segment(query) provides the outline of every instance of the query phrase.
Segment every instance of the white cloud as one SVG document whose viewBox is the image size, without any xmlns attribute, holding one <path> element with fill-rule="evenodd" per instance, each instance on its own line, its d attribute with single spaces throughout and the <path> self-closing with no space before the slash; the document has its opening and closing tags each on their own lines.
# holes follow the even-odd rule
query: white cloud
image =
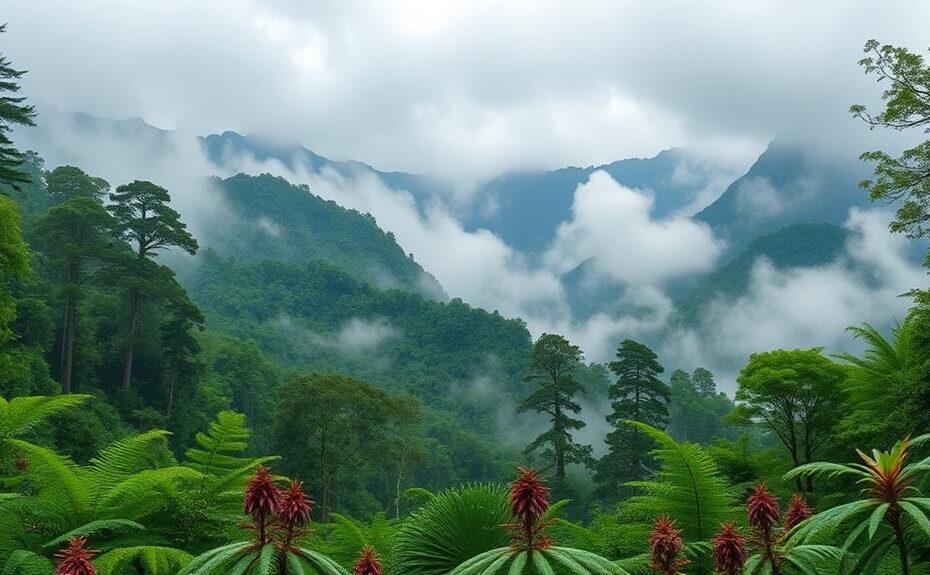
<svg viewBox="0 0 930 575">
<path fill-rule="evenodd" d="M 734 389 L 736 372 L 748 359 L 750 353 L 780 348 L 825 347 L 828 352 L 855 351 L 858 345 L 845 331 L 846 327 L 867 322 L 884 329 L 905 315 L 912 302 L 900 295 L 912 288 L 926 283 L 926 271 L 905 256 L 907 238 L 887 232 L 889 214 L 882 211 L 852 209 L 846 226 L 852 232 L 843 258 L 826 266 L 778 270 L 766 259 L 759 259 L 754 266 L 748 293 L 734 299 L 718 299 L 705 310 L 697 327 L 671 332 L 663 342 L 663 355 L 678 366 L 694 367 L 703 365 L 716 370 L 725 388 Z"/>
<path fill-rule="evenodd" d="M 15 64 L 29 70 L 24 93 L 64 109 L 118 117 L 140 115 L 159 126 L 185 128 L 198 133 L 228 129 L 264 133 L 300 142 L 327 156 L 365 160 L 383 168 L 434 173 L 476 180 L 509 168 L 602 164 L 622 157 L 649 156 L 668 146 L 702 147 L 713 140 L 756 148 L 775 134 L 798 133 L 848 147 L 850 155 L 874 146 L 877 137 L 849 118 L 847 107 L 854 102 L 874 102 L 879 92 L 856 64 L 864 40 L 873 37 L 923 50 L 930 4 L 893 0 L 876 10 L 873 2 L 835 0 L 815 3 L 727 0 L 711 4 L 589 0 L 568 4 L 552 0 L 500 2 L 496 0 L 375 2 L 266 0 L 187 1 L 11 1 L 3 13 L 9 27 L 2 48 Z"/>
<path fill-rule="evenodd" d="M 560 225 L 554 244 L 545 257 L 548 265 L 565 273 L 588 259 L 598 271 L 618 281 L 633 285 L 660 285 L 666 280 L 708 270 L 713 266 L 723 247 L 707 226 L 684 217 L 655 220 L 651 217 L 653 202 L 651 195 L 622 186 L 604 172 L 595 172 L 586 183 L 579 186 L 575 192 L 571 220 Z"/>
</svg>

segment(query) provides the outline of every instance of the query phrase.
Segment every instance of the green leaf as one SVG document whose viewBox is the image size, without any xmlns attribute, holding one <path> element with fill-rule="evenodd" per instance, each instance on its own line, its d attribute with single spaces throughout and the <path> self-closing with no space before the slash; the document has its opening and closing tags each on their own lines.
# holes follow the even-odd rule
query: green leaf
<svg viewBox="0 0 930 575">
<path fill-rule="evenodd" d="M 874 510 L 870 516 L 868 526 L 869 539 L 871 540 L 874 536 L 881 522 L 890 506 L 888 503 L 883 503 Z"/>
</svg>

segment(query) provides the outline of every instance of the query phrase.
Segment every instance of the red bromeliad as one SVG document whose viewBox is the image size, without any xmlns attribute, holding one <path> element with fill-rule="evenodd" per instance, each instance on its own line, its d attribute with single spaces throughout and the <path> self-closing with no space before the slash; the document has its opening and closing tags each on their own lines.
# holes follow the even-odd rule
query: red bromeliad
<svg viewBox="0 0 930 575">
<path fill-rule="evenodd" d="M 722 523 L 719 532 L 713 539 L 713 556 L 716 573 L 720 575 L 741 575 L 748 556 L 744 538 L 738 531 L 733 522 Z"/>
<path fill-rule="evenodd" d="M 86 542 L 86 538 L 82 537 L 74 537 L 69 539 L 68 546 L 55 554 L 58 564 L 54 575 L 96 575 L 97 571 L 90 560 L 99 552 L 85 548 Z"/>
<path fill-rule="evenodd" d="M 781 553 L 775 537 L 774 530 L 780 519 L 780 509 L 778 499 L 769 491 L 764 483 L 758 483 L 747 501 L 747 512 L 749 524 L 754 530 L 753 542 L 758 546 L 762 553 L 763 560 L 770 563 L 772 575 L 780 575 Z"/>
<path fill-rule="evenodd" d="M 794 494 L 787 508 L 784 529 L 788 531 L 803 521 L 812 516 L 812 511 L 805 498 L 799 494 Z"/>
<path fill-rule="evenodd" d="M 650 537 L 651 563 L 651 568 L 664 575 L 678 575 L 680 567 L 689 562 L 680 556 L 684 546 L 680 530 L 675 528 L 674 522 L 666 514 L 655 519 Z"/>
<path fill-rule="evenodd" d="M 281 494 L 268 467 L 259 465 L 248 483 L 245 491 L 244 504 L 244 511 L 256 521 L 256 525 L 259 535 L 259 542 L 262 544 L 266 543 L 266 529 L 268 518 L 277 511 Z"/>
<path fill-rule="evenodd" d="M 303 491 L 303 481 L 292 480 L 288 488 L 283 493 L 280 499 L 277 511 L 277 517 L 282 526 L 290 530 L 295 530 L 300 528 L 309 523 L 313 502 Z"/>
<path fill-rule="evenodd" d="M 518 469 L 518 478 L 512 483 L 510 492 L 511 514 L 519 519 L 518 523 L 505 525 L 512 530 L 512 547 L 529 550 L 534 548 L 541 549 L 549 547 L 552 542 L 547 536 L 542 535 L 542 531 L 551 524 L 551 521 L 543 521 L 541 518 L 549 506 L 548 496 L 550 491 L 543 481 L 539 478 L 537 470 L 522 467 Z"/>
<path fill-rule="evenodd" d="M 353 571 L 354 575 L 381 575 L 383 570 L 382 565 L 373 547 L 369 545 L 365 545 L 362 549 L 356 562 Z"/>
<path fill-rule="evenodd" d="M 767 488 L 765 484 L 760 483 L 755 486 L 754 491 L 747 501 L 747 508 L 749 524 L 756 529 L 764 533 L 770 533 L 780 519 L 780 510 L 778 500 Z"/>
</svg>

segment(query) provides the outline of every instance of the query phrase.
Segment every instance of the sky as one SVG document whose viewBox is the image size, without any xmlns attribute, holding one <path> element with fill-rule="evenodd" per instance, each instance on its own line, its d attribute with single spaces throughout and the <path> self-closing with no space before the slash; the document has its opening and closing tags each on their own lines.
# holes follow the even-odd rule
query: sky
<svg viewBox="0 0 930 575">
<path fill-rule="evenodd" d="M 900 134 L 868 130 L 847 113 L 851 103 L 877 104 L 881 89 L 857 65 L 864 42 L 871 38 L 921 51 L 929 44 L 930 2 L 720 0 L 715 2 L 627 1 L 442 1 L 158 0 L 7 1 L 2 16 L 9 26 L 0 46 L 17 67 L 29 70 L 22 90 L 41 106 L 114 118 L 137 117 L 178 134 L 172 153 L 155 157 L 149 142 L 111 136 L 88 146 L 61 124 L 47 152 L 57 161 L 76 163 L 115 182 L 141 176 L 164 182 L 171 190 L 189 190 L 210 169 L 192 136 L 232 130 L 282 142 L 297 142 L 328 158 L 362 160 L 380 169 L 432 174 L 453 181 L 466 197 L 476 184 L 507 171 L 597 165 L 628 157 L 649 157 L 669 147 L 685 147 L 700 159 L 704 206 L 746 170 L 773 137 L 791 137 L 822 153 L 853 163 L 861 150 L 901 146 Z M 455 297 L 526 320 L 534 335 L 547 331 L 568 334 L 594 361 L 609 359 L 619 337 L 651 337 L 667 331 L 674 306 L 665 289 L 670 280 L 713 270 L 725 258 L 726 242 L 682 213 L 657 219 L 648 190 L 629 189 L 599 171 L 575 190 L 572 211 L 539 261 L 532 261 L 487 230 L 466 230 L 457 203 L 438 199 L 421 210 L 407 191 L 390 188 L 372 175 L 313 174 L 239 157 L 228 169 L 281 174 L 344 206 L 371 213 Z M 665 338 L 660 350 L 670 369 L 711 366 L 732 390 L 736 367 L 754 350 L 820 345 L 836 351 L 851 345 L 845 326 L 865 321 L 887 326 L 908 307 L 897 295 L 926 281 L 922 269 L 902 256 L 905 239 L 887 234 L 887 212 L 855 209 L 844 224 L 857 233 L 842 261 L 822 268 L 783 272 L 758 261 L 748 294 L 710 307 L 698 325 Z M 582 321 L 572 316 L 561 276 L 588 258 L 597 277 L 625 286 L 621 297 L 650 313 L 633 317 L 599 315 Z M 354 323 L 340 332 L 338 345 L 366 349 L 365 332 L 393 338 L 391 325 Z M 174 196 L 197 234 L 197 214 L 215 207 L 216 196 L 203 190 Z M 880 271 L 868 282 L 849 271 L 864 264 Z M 760 209 L 772 204 L 770 191 L 753 196 Z"/>
<path fill-rule="evenodd" d="M 154 125 L 201 134 L 229 129 L 297 141 L 330 158 L 363 160 L 381 169 L 424 172 L 472 181 L 516 168 L 598 164 L 633 156 L 649 156 L 671 146 L 693 146 L 722 157 L 752 155 L 777 133 L 831 134 L 831 147 L 859 131 L 846 112 L 851 103 L 874 101 L 876 92 L 855 64 L 867 38 L 923 49 L 930 7 L 926 2 L 720 0 L 716 2 L 582 0 L 572 2 L 475 0 L 456 2 L 429 0 L 368 1 L 240 0 L 84 0 L 80 1 L 8 0 L 2 17 L 9 24 L 3 48 L 18 66 L 31 70 L 24 88 L 38 100 L 62 109 L 113 117 L 140 116 Z"/>
</svg>

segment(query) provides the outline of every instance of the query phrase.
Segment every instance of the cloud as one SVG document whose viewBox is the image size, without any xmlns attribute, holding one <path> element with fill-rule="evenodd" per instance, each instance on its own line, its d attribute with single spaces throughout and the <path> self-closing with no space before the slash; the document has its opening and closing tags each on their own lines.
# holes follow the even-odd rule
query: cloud
<svg viewBox="0 0 930 575">
<path fill-rule="evenodd" d="M 768 259 L 761 258 L 755 263 L 747 293 L 737 298 L 719 298 L 705 310 L 696 327 L 672 330 L 664 339 L 661 352 L 670 368 L 706 366 L 718 373 L 723 388 L 735 390 L 735 374 L 752 353 L 779 348 L 824 347 L 828 352 L 857 351 L 860 345 L 845 332 L 846 327 L 867 322 L 883 329 L 906 314 L 912 302 L 900 294 L 926 282 L 926 272 L 907 255 L 907 238 L 887 232 L 889 215 L 886 211 L 852 209 L 845 227 L 852 232 L 843 257 L 829 265 L 809 268 L 776 269 Z"/>
<path fill-rule="evenodd" d="M 723 247 L 707 226 L 683 217 L 654 220 L 651 216 L 653 201 L 650 195 L 622 186 L 604 172 L 595 172 L 586 183 L 579 186 L 575 191 L 571 220 L 560 225 L 554 245 L 544 256 L 547 264 L 563 273 L 569 271 L 585 261 L 591 261 L 595 269 L 615 280 L 631 285 L 660 285 L 669 279 L 709 270 L 715 263 Z"/>
<path fill-rule="evenodd" d="M 362 159 L 384 169 L 399 169 L 478 180 L 508 169 L 600 164 L 623 157 L 651 155 L 668 146 L 757 148 L 775 134 L 802 134 L 854 155 L 885 137 L 851 120 L 846 110 L 852 102 L 875 103 L 879 92 L 856 64 L 864 40 L 873 37 L 923 50 L 930 4 L 891 0 L 878 11 L 871 2 L 833 0 L 815 3 L 725 0 L 711 5 L 597 0 L 575 2 L 478 0 L 443 2 L 409 0 L 387 3 L 357 1 L 231 0 L 219 2 L 85 0 L 80 2 L 14 2 L 5 7 L 4 53 L 18 66 L 31 70 L 24 82 L 24 93 L 67 110 L 117 117 L 140 115 L 157 125 L 202 133 L 232 129 L 299 141 L 328 157 Z"/>
<path fill-rule="evenodd" d="M 336 352 L 347 355 L 364 355 L 379 352 L 392 341 L 401 337 L 402 333 L 385 318 L 352 318 L 347 321 L 334 333 L 318 333 L 303 326 L 300 320 L 282 313 L 274 321 L 275 327 L 300 342 L 300 347 L 317 348 Z M 379 357 L 379 361 L 385 358 Z"/>
</svg>

